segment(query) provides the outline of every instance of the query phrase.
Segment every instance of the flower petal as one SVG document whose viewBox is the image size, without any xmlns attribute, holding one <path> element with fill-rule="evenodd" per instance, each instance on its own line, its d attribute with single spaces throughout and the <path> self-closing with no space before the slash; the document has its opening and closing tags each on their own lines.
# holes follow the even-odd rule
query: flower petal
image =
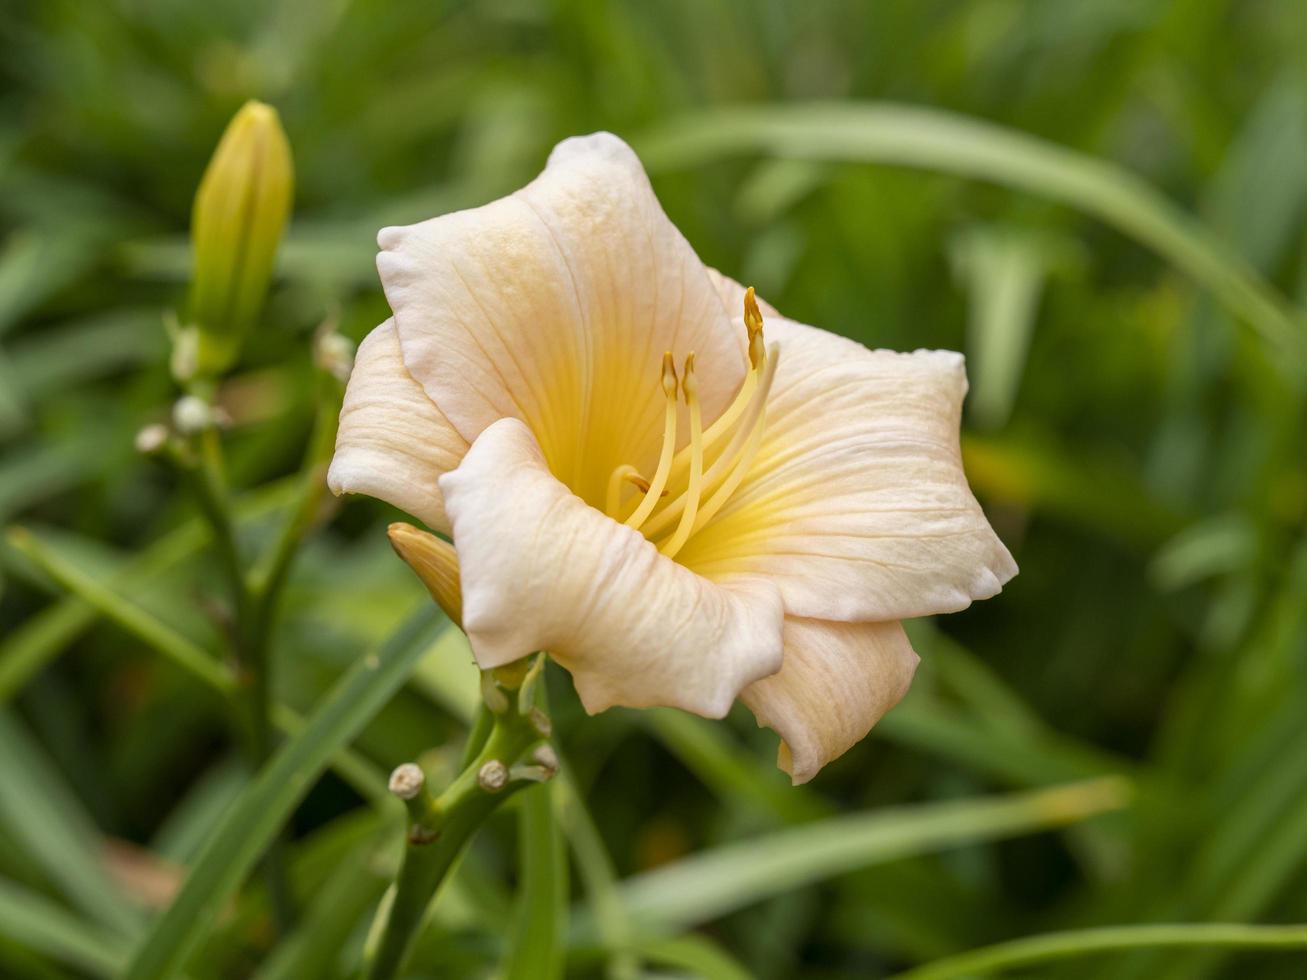
<svg viewBox="0 0 1307 980">
<path fill-rule="evenodd" d="M 468 445 L 404 368 L 394 322 L 390 319 L 373 330 L 360 344 L 344 398 L 334 456 L 327 477 L 333 494 L 360 493 L 381 499 L 413 515 L 434 529 L 449 534 L 449 526 L 437 480 L 439 476 L 457 466 Z"/>
<path fill-rule="evenodd" d="M 379 233 L 378 269 L 397 322 L 406 365 L 468 441 L 500 417 L 522 418 L 537 436 L 552 471 L 592 505 L 601 506 L 608 476 L 621 463 L 647 469 L 657 457 L 662 432 L 663 394 L 659 383 L 663 351 L 672 351 L 679 367 L 687 353 L 695 350 L 705 417 L 709 421 L 724 408 L 744 377 L 744 333 L 734 327 L 701 261 L 663 212 L 633 151 L 614 135 L 601 133 L 563 141 L 552 152 L 546 170 L 527 187 L 490 205 Z"/>
<path fill-rule="evenodd" d="M 441 478 L 459 557 L 463 595 L 463 625 L 480 666 L 491 669 L 544 648 L 573 674 L 578 695 L 591 714 L 612 706 L 674 706 L 712 718 L 724 715 L 743 686 L 780 668 L 782 610 L 779 595 L 768 582 L 745 579 L 722 585 L 711 583 L 663 556 L 639 534 L 587 505 L 551 475 L 533 434 L 517 419 L 504 419 L 490 426 L 479 436 L 457 470 Z"/>
<path fill-rule="evenodd" d="M 863 739 L 876 722 L 905 695 L 918 662 L 900 623 L 842 623 L 787 617 L 784 626 L 784 662 L 780 672 L 749 685 L 740 696 L 757 718 L 760 726 L 770 727 L 782 736 L 777 765 L 791 776 L 795 785 L 809 781 L 824 766 Z"/>
<path fill-rule="evenodd" d="M 948 351 L 919 351 L 909 354 L 870 350 L 850 340 L 784 319 L 766 319 L 765 336 L 780 346 L 780 364 L 767 408 L 765 439 L 747 477 L 717 518 L 692 538 L 677 559 L 712 579 L 725 574 L 765 575 L 780 586 L 788 615 L 843 621 L 885 621 L 964 609 L 974 599 L 992 597 L 1017 570 L 971 492 L 961 465 L 958 428 L 966 381 L 962 356 Z"/>
</svg>

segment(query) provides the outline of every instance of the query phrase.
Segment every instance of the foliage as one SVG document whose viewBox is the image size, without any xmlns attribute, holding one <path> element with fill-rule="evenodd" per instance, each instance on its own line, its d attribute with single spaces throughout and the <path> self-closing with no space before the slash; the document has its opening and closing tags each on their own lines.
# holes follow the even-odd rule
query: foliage
<svg viewBox="0 0 1307 980">
<path fill-rule="evenodd" d="M 170 470 L 134 452 L 136 431 L 167 416 L 174 397 L 162 314 L 185 306 L 191 198 L 220 132 L 248 97 L 277 106 L 294 152 L 296 200 L 271 299 L 221 397 L 241 548 L 275 553 L 320 394 L 310 339 L 325 321 L 357 340 L 387 314 L 373 267 L 375 230 L 498 197 L 533 176 L 558 138 L 606 127 L 644 153 L 665 208 L 703 257 L 792 316 L 879 346 L 965 349 L 973 385 L 963 442 L 969 476 L 1023 571 L 996 601 L 911 631 L 924 663 L 912 693 L 869 738 L 807 788 L 791 789 L 773 767 L 775 738 L 742 713 L 721 724 L 659 711 L 583 715 L 562 672 L 547 678 L 564 776 L 514 799 L 480 834 L 437 899 L 413 960 L 413 976 L 528 975 L 552 962 L 579 978 L 671 969 L 702 977 L 875 977 L 1011 939 L 956 969 L 1043 955 L 1040 977 L 1300 977 L 1307 953 L 1271 949 L 1299 938 L 1252 925 L 1307 921 L 1307 410 L 1303 374 L 1307 182 L 1307 6 L 1262 0 L 755 3 L 749 0 L 235 3 L 46 0 L 9 5 L 0 40 L 0 525 L 22 524 L 0 555 L 0 976 L 144 976 L 183 960 L 190 978 L 351 976 L 400 855 L 399 811 L 382 791 L 385 772 L 410 758 L 452 778 L 478 690 L 465 643 L 455 630 L 393 634 L 430 600 L 384 539 L 391 512 L 372 501 L 326 502 L 287 580 L 272 640 L 280 750 L 257 777 L 245 768 L 221 698 L 236 681 L 223 649 L 225 578 L 191 498 Z M 263 878 L 248 872 L 284 816 L 297 924 L 278 940 Z M 371 649 L 390 650 L 377 679 L 358 666 Z"/>
</svg>

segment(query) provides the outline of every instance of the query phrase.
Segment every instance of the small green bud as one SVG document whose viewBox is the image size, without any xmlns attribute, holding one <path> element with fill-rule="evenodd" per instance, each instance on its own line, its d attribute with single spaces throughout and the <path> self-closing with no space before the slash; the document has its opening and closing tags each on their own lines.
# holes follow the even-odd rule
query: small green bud
<svg viewBox="0 0 1307 980">
<path fill-rule="evenodd" d="M 190 366 L 194 376 L 214 376 L 230 368 L 238 356 L 244 336 L 254 322 L 264 302 L 277 250 L 290 211 L 293 189 L 293 169 L 290 148 L 275 109 L 265 104 L 250 100 L 237 112 L 225 131 L 204 174 L 195 197 L 192 219 L 194 266 L 189 315 L 196 343 Z"/>
</svg>

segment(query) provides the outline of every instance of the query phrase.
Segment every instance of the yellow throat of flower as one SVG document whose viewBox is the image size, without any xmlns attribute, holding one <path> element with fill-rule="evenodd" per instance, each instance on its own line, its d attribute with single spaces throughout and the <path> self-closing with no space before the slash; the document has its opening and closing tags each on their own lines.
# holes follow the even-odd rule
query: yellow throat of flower
<svg viewBox="0 0 1307 980">
<path fill-rule="evenodd" d="M 662 447 L 653 476 L 646 479 L 633 465 L 623 463 L 614 469 L 607 485 L 606 514 L 639 531 L 665 555 L 674 558 L 691 536 L 711 522 L 743 481 L 760 447 L 765 426 L 765 408 L 779 358 L 776 346 L 768 349 L 763 340 L 763 319 L 751 286 L 744 297 L 744 320 L 748 335 L 748 372 L 733 402 L 707 429 L 703 429 L 694 351 L 687 355 L 679 378 L 670 352 L 664 353 L 660 381 L 666 404 Z M 679 393 L 686 401 L 690 426 L 689 444 L 676 453 Z M 636 497 L 627 497 L 627 488 L 635 489 Z"/>
</svg>

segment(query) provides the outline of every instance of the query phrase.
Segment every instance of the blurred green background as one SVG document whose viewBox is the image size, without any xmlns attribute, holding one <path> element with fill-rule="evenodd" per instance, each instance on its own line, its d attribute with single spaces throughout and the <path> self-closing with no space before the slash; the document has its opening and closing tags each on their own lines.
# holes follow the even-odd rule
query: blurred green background
<svg viewBox="0 0 1307 980">
<path fill-rule="evenodd" d="M 1022 573 L 997 599 L 912 629 L 924 662 L 912 693 L 866 741 L 800 791 L 773 770 L 775 739 L 742 711 L 722 725 L 620 709 L 586 720 L 560 671 L 549 678 L 563 750 L 621 878 L 733 841 L 756 838 L 758 854 L 788 825 L 1116 773 L 1135 781 L 1131 808 L 1069 829 L 842 866 L 791 882 L 782 877 L 678 918 L 711 952 L 757 977 L 877 977 L 950 952 L 1054 928 L 1155 921 L 1297 922 L 1307 919 L 1307 424 L 1301 316 L 1255 282 L 1260 276 L 1292 304 L 1307 289 L 1307 4 L 1271 0 L 876 2 L 505 2 L 8 0 L 0 35 L 0 523 L 18 523 L 203 646 L 215 643 L 211 597 L 221 591 L 188 504 L 162 468 L 134 454 L 134 433 L 166 416 L 173 397 L 162 318 L 186 293 L 190 198 L 226 119 L 250 96 L 279 109 L 296 157 L 296 203 L 275 289 L 238 372 L 223 387 L 234 481 L 250 493 L 244 534 L 259 542 L 304 447 L 312 410 L 309 337 L 326 320 L 357 340 L 387 315 L 373 265 L 375 229 L 494 199 L 532 178 L 557 139 L 604 128 L 643 153 L 663 205 L 706 262 L 755 287 L 787 315 L 882 347 L 963 349 L 973 383 L 963 432 L 969 476 Z M 8 549 L 0 577 L 0 892 L 84 910 L 58 842 L 39 835 L 59 821 L 140 905 L 158 906 L 244 779 L 217 699 L 123 631 L 98 620 Z M 338 674 L 426 597 L 385 541 L 386 508 L 362 499 L 337 505 L 294 570 L 277 638 L 280 699 L 307 711 Z M 305 896 L 338 892 L 329 952 L 308 976 L 343 976 L 381 891 L 394 844 L 350 785 L 326 775 L 294 816 L 295 875 Z M 483 976 L 500 956 L 512 897 L 514 839 L 511 813 L 478 840 L 456 893 L 441 905 L 412 975 Z M 432 766 L 460 745 L 466 659 L 453 638 L 356 743 L 382 771 L 435 745 Z M 1307 955 L 1204 951 L 1119 953 L 1045 968 L 1040 977 L 1303 977 Z M 1077 157 L 997 162 L 971 181 L 995 130 L 953 130 L 949 116 L 877 117 L 884 100 L 977 117 L 1107 163 L 1105 191 L 1077 202 Z M 215 928 L 191 977 L 243 977 L 264 961 L 270 941 L 256 883 Z M 12 923 L 0 929 L 0 976 L 106 975 L 46 946 Z M 1149 237 L 1151 196 L 1123 172 L 1139 176 L 1179 208 L 1177 238 Z M 568 975 L 601 976 L 604 961 L 577 944 Z M 939 144 L 911 169 L 895 147 L 934 134 Z M 799 104 L 777 132 L 743 109 Z M 1194 247 L 1216 257 L 1195 279 L 1175 267 Z M 889 126 L 888 151 L 861 142 L 862 123 Z M 1037 194 L 1041 174 L 1072 189 Z"/>
</svg>

